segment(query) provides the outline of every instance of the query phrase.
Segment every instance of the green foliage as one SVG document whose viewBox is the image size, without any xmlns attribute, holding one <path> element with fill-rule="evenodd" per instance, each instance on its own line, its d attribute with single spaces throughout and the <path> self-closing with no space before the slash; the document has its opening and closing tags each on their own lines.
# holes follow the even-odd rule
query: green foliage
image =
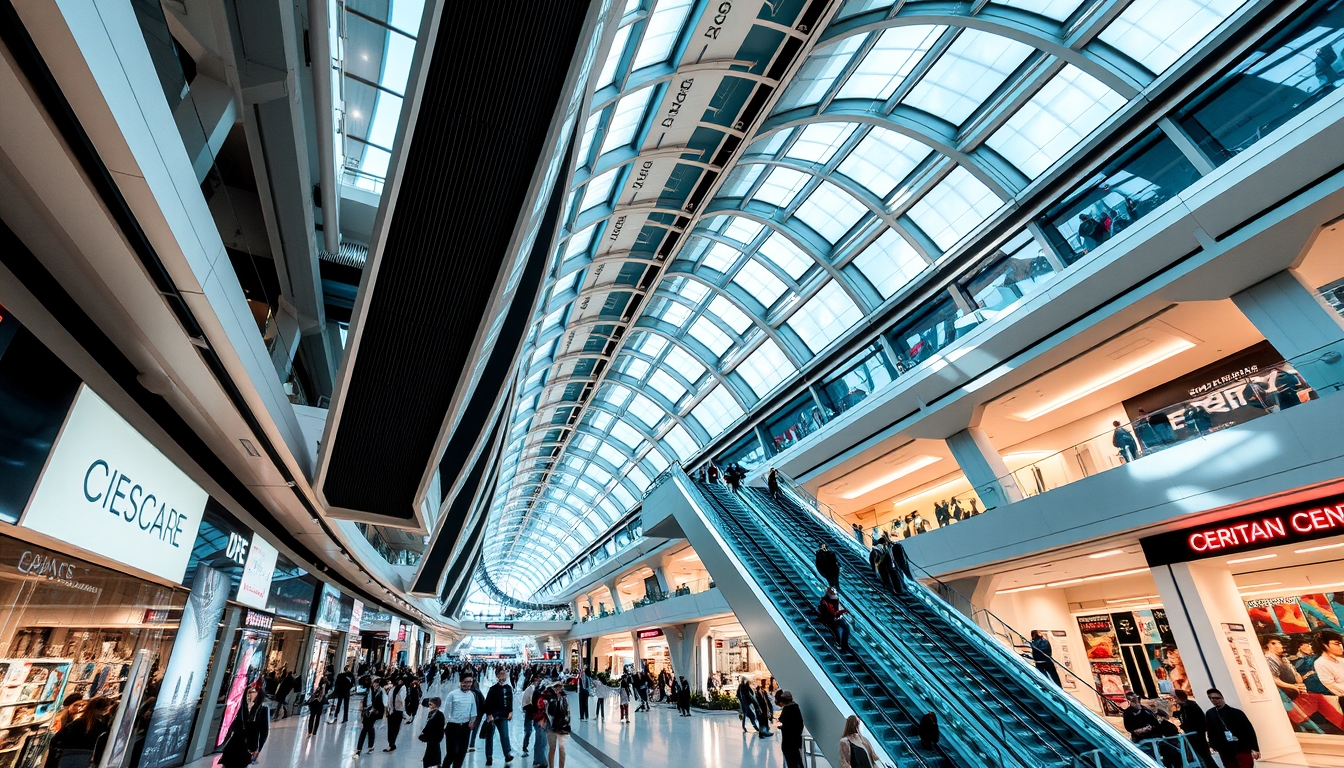
<svg viewBox="0 0 1344 768">
<path fill-rule="evenodd" d="M 696 707 L 709 710 L 739 710 L 739 701 L 735 696 L 723 693 L 717 693 L 711 698 L 706 698 L 701 692 L 693 692 L 691 698 L 691 704 Z"/>
</svg>

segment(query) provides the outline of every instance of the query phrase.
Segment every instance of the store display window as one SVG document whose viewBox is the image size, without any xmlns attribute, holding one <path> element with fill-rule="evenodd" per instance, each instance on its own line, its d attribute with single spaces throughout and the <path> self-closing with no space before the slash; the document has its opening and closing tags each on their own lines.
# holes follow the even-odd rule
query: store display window
<svg viewBox="0 0 1344 768">
<path fill-rule="evenodd" d="M 0 672 L 0 768 L 38 768 L 67 749 L 61 731 L 88 713 L 107 734 L 93 758 L 96 765 L 110 744 L 117 755 L 134 754 L 140 746 L 131 741 L 143 729 L 139 719 L 149 712 L 148 702 L 156 697 L 187 593 L 84 562 L 66 554 L 0 536 Z"/>
<path fill-rule="evenodd" d="M 1300 733 L 1333 736 L 1344 736 L 1344 631 L 1344 591 L 1308 593 L 1245 601 L 1248 617 L 1272 676 L 1272 683 L 1294 730 Z"/>
<path fill-rule="evenodd" d="M 1155 608 L 1120 612 L 1078 616 L 1077 621 L 1083 640 L 1085 654 L 1092 671 L 1094 685 L 1108 701 L 1123 709 L 1126 705 L 1125 692 L 1132 689 L 1146 699 L 1170 700 L 1176 689 L 1193 695 L 1191 684 L 1163 609 Z"/>
</svg>

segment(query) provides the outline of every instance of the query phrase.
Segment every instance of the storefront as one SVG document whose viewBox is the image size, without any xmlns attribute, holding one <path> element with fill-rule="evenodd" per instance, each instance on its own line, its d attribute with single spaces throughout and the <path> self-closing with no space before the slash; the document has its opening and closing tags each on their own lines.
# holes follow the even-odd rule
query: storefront
<svg viewBox="0 0 1344 768">
<path fill-rule="evenodd" d="M 738 677 L 745 677 L 754 683 L 762 679 L 768 679 L 771 675 L 762 658 L 741 626 L 736 624 L 713 629 L 708 636 L 711 652 L 710 672 L 718 677 L 720 687 L 730 684 L 734 685 Z"/>
<path fill-rule="evenodd" d="M 652 675 L 656 676 L 665 669 L 672 674 L 672 665 L 668 642 L 662 629 L 653 628 L 649 629 L 636 630 L 636 639 L 640 644 L 640 658 Z"/>
</svg>

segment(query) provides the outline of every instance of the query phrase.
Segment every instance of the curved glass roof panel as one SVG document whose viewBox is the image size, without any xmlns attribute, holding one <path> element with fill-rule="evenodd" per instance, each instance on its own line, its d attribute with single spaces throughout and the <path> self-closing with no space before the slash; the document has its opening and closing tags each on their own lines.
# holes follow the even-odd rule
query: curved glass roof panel
<svg viewBox="0 0 1344 768">
<path fill-rule="evenodd" d="M 814 261 L 783 234 L 776 232 L 765 240 L 758 250 L 759 254 L 778 267 L 796 281 L 813 265 Z"/>
<path fill-rule="evenodd" d="M 603 67 L 595 81 L 595 89 L 600 89 L 609 85 L 615 81 L 617 70 L 628 43 L 632 25 L 626 25 L 618 30 L 615 34 L 612 46 Z"/>
<path fill-rule="evenodd" d="M 1070 64 L 1048 82 L 997 131 L 987 139 L 986 143 L 1030 178 L 1037 176 L 1080 142 L 1127 102 L 1124 98 L 1091 76 Z"/>
<path fill-rule="evenodd" d="M 1120 15 L 1099 34 L 1099 38 L 1134 59 L 1155 74 L 1160 74 L 1203 39 L 1242 5 L 1245 0 L 1134 0 Z"/>
<path fill-rule="evenodd" d="M 776 112 L 782 112 L 794 108 L 818 103 L 836 81 L 864 41 L 861 36 L 854 36 L 809 57 L 787 87 L 776 107 Z"/>
<path fill-rule="evenodd" d="M 684 462 L 690 459 L 698 449 L 699 445 L 681 425 L 675 425 L 663 438 L 663 443 L 680 461 Z"/>
<path fill-rule="evenodd" d="M 766 169 L 765 165 L 752 165 L 740 166 L 731 172 L 719 192 L 725 197 L 742 197 L 747 194 Z"/>
<path fill-rule="evenodd" d="M 741 253 L 729 245 L 715 241 L 707 250 L 701 261 L 702 266 L 725 274 L 740 257 Z"/>
<path fill-rule="evenodd" d="M 649 380 L 650 386 L 667 398 L 673 404 L 679 402 L 686 392 L 686 388 L 664 370 L 660 368 L 654 371 Z"/>
<path fill-rule="evenodd" d="M 783 352 L 773 339 L 767 339 L 734 369 L 749 386 L 758 398 L 762 397 L 795 373 L 796 368 Z"/>
<path fill-rule="evenodd" d="M 828 241 L 834 243 L 852 228 L 868 211 L 866 206 L 831 182 L 822 182 L 795 211 L 796 218 L 806 224 Z"/>
<path fill-rule="evenodd" d="M 788 206 L 813 177 L 809 174 L 789 168 L 777 167 L 772 169 L 758 189 L 752 199 L 763 202 L 783 208 Z"/>
<path fill-rule="evenodd" d="M 642 394 L 636 395 L 629 405 L 628 412 L 642 423 L 650 430 L 655 429 L 666 414 L 664 410 Z"/>
<path fill-rule="evenodd" d="M 821 164 L 827 163 L 854 131 L 857 124 L 829 123 L 818 123 L 806 126 L 784 156 L 789 158 Z"/>
<path fill-rule="evenodd" d="M 1081 4 L 1081 0 L 998 0 L 999 4 L 1027 11 L 1051 18 L 1061 22 L 1067 19 Z"/>
<path fill-rule="evenodd" d="M 773 305 L 775 301 L 787 291 L 787 286 L 755 258 L 751 258 L 744 263 L 731 282 L 737 285 L 767 308 Z"/>
<path fill-rule="evenodd" d="M 978 30 L 963 30 L 947 50 L 913 88 L 903 102 L 956 125 L 963 123 L 1008 77 L 1035 50 L 1029 46 L 1008 38 Z"/>
<path fill-rule="evenodd" d="M 903 27 L 895 27 L 882 32 L 877 42 L 868 52 L 838 92 L 837 99 L 864 98 L 884 101 L 892 96 L 946 30 L 946 26 L 915 25 Z"/>
<path fill-rule="evenodd" d="M 618 102 L 610 120 L 598 154 L 604 154 L 616 148 L 627 146 L 632 142 L 647 110 L 654 88 L 648 87 L 622 97 Z"/>
<path fill-rule="evenodd" d="M 864 317 L 862 312 L 837 281 L 831 279 L 814 296 L 805 303 L 790 317 L 788 324 L 815 355 Z"/>
<path fill-rule="evenodd" d="M 724 386 L 720 385 L 710 390 L 696 407 L 689 413 L 713 439 L 719 435 L 745 413 L 741 407 Z"/>
<path fill-rule="evenodd" d="M 716 324 L 707 317 L 701 316 L 693 322 L 688 332 L 689 336 L 702 344 L 717 356 L 721 356 L 733 345 L 733 340 Z"/>
<path fill-rule="evenodd" d="M 698 382 L 707 368 L 680 346 L 674 345 L 668 352 L 664 359 L 664 365 L 676 371 L 688 381 L 693 383 Z"/>
<path fill-rule="evenodd" d="M 917 140 L 895 131 L 875 127 L 862 139 L 858 145 L 838 166 L 838 171 L 859 184 L 881 199 L 886 199 L 899 183 L 927 157 L 933 152 L 932 148 Z"/>
<path fill-rule="evenodd" d="M 927 266 L 927 262 L 911 245 L 894 230 L 888 230 L 853 259 L 853 263 L 881 295 L 886 300 L 907 284 Z"/>
<path fill-rule="evenodd" d="M 732 303 L 721 295 L 716 295 L 709 305 L 708 310 L 724 322 L 740 336 L 744 334 L 752 325 L 752 320 Z"/>
<path fill-rule="evenodd" d="M 600 175 L 589 182 L 586 187 L 579 208 L 580 213 L 609 202 L 619 169 L 612 169 Z"/>
<path fill-rule="evenodd" d="M 632 70 L 638 70 L 647 66 L 664 62 L 670 55 L 693 4 L 691 0 L 659 0 L 648 21 L 632 65 Z"/>
<path fill-rule="evenodd" d="M 958 166 L 910 209 L 910 217 L 943 251 L 947 250 L 997 210 L 1003 202 L 987 186 L 963 167 Z"/>
<path fill-rule="evenodd" d="M 610 437 L 619 441 L 627 448 L 632 450 L 637 447 L 643 442 L 643 438 L 638 431 L 623 421 L 617 421 L 612 427 L 609 434 Z"/>
</svg>

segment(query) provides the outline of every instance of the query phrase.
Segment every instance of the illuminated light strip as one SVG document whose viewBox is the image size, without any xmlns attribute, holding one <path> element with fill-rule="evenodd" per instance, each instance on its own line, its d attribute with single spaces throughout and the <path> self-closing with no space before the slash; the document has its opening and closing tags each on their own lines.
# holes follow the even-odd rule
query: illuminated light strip
<svg viewBox="0 0 1344 768">
<path fill-rule="evenodd" d="M 1050 401 L 1025 412 L 1014 414 L 1019 419 L 1030 421 L 1089 395 L 1179 354 L 1194 347 L 1194 343 L 1184 339 L 1176 339 L 1170 346 L 1158 349 L 1146 356 L 1137 360 L 1102 378 L 1093 381 Z"/>
<path fill-rule="evenodd" d="M 1344 543 L 1338 543 L 1329 545 L 1317 546 L 1294 550 L 1294 553 L 1299 554 L 1308 553 L 1339 548 L 1344 547 Z"/>
<path fill-rule="evenodd" d="M 1264 555 L 1255 556 L 1231 559 L 1227 561 L 1227 564 L 1236 564 L 1269 559 L 1278 557 L 1278 554 L 1268 554 Z"/>
<path fill-rule="evenodd" d="M 1322 590 L 1338 587 L 1344 587 L 1344 582 L 1337 582 L 1325 584 L 1310 584 L 1300 588 L 1295 591 L 1309 590 L 1313 591 Z M 1278 589 L 1272 590 L 1262 590 L 1254 592 L 1240 592 L 1244 596 L 1261 594 L 1283 591 Z"/>
<path fill-rule="evenodd" d="M 1124 553 L 1124 549 L 1114 549 L 1087 555 L 1089 559 L 1099 559 L 1118 555 Z"/>
<path fill-rule="evenodd" d="M 843 499 L 852 500 L 884 486 L 898 479 L 942 460 L 942 457 L 927 455 L 920 455 L 898 465 L 894 469 L 874 480 L 839 495 Z"/>
<path fill-rule="evenodd" d="M 1239 591 L 1240 591 L 1262 587 L 1274 586 L 1278 586 L 1282 584 L 1282 582 L 1267 582 L 1265 583 L 1257 583 L 1257 584 L 1238 586 Z"/>
<path fill-rule="evenodd" d="M 1121 599 L 1108 600 L 1104 601 L 1108 604 L 1116 604 L 1132 602 L 1139 602 L 1156 600 L 1160 600 L 1160 595 L 1148 595 L 1150 596 L 1145 596 Z"/>
<path fill-rule="evenodd" d="M 1054 588 L 1088 582 L 1149 572 L 1150 568 L 1144 567 L 1123 571 L 1115 572 L 1048 583 L 1014 588 L 1005 590 L 999 590 L 996 594 L 1008 594 L 1047 588 Z"/>
</svg>

